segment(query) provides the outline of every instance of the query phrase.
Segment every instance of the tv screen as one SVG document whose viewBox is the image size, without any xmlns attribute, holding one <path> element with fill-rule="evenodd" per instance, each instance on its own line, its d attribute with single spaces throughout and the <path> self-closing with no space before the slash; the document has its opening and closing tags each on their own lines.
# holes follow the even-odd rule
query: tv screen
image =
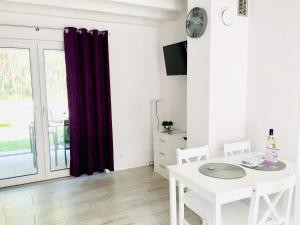
<svg viewBox="0 0 300 225">
<path fill-rule="evenodd" d="M 186 41 L 164 46 L 163 49 L 167 74 L 168 75 L 186 75 L 187 73 L 187 41 Z"/>
</svg>

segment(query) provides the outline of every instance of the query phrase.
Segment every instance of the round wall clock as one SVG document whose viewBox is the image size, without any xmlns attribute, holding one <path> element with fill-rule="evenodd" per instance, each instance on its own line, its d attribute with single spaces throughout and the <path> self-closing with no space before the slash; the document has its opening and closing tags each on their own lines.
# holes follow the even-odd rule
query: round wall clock
<svg viewBox="0 0 300 225">
<path fill-rule="evenodd" d="M 207 19 L 207 14 L 204 8 L 194 7 L 189 13 L 187 17 L 186 24 L 186 30 L 189 37 L 194 38 L 199 38 L 203 35 L 205 31 L 207 26 L 207 22 L 208 18 Z"/>
</svg>

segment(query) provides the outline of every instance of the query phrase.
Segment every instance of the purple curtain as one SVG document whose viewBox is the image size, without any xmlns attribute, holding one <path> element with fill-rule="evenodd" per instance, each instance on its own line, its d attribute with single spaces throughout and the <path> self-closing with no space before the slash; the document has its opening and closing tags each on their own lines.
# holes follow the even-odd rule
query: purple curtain
<svg viewBox="0 0 300 225">
<path fill-rule="evenodd" d="M 66 27 L 64 33 L 64 41 L 66 64 L 69 111 L 70 133 L 70 146 L 71 150 L 70 173 L 73 176 L 79 176 L 83 174 L 91 174 L 96 171 L 103 172 L 105 169 L 114 170 L 113 157 L 113 144 L 112 129 L 111 106 L 109 64 L 108 41 L 108 32 L 95 30 L 87 31 L 87 29 L 77 29 L 73 27 Z"/>
</svg>

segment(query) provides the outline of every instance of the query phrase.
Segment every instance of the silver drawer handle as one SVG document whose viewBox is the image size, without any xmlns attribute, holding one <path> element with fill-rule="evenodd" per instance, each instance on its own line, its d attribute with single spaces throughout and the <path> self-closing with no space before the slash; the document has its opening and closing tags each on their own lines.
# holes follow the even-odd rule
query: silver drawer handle
<svg viewBox="0 0 300 225">
<path fill-rule="evenodd" d="M 159 152 L 159 154 L 165 156 L 166 154 L 162 152 Z"/>
<path fill-rule="evenodd" d="M 161 139 L 159 139 L 161 143 L 162 141 L 164 144 L 165 140 Z"/>
<path fill-rule="evenodd" d="M 164 169 L 166 169 L 166 167 L 160 164 L 159 165 L 160 167 Z"/>
</svg>

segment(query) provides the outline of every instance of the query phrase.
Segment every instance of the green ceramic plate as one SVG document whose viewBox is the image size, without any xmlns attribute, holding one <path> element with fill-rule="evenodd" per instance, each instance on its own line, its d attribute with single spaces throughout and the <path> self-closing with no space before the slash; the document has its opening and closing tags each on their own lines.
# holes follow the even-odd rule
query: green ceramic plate
<svg viewBox="0 0 300 225">
<path fill-rule="evenodd" d="M 199 172 L 207 176 L 215 178 L 224 179 L 234 179 L 241 178 L 245 176 L 246 176 L 246 171 L 242 168 L 238 166 L 232 164 L 224 163 L 209 163 L 203 165 L 199 168 Z"/>
</svg>

